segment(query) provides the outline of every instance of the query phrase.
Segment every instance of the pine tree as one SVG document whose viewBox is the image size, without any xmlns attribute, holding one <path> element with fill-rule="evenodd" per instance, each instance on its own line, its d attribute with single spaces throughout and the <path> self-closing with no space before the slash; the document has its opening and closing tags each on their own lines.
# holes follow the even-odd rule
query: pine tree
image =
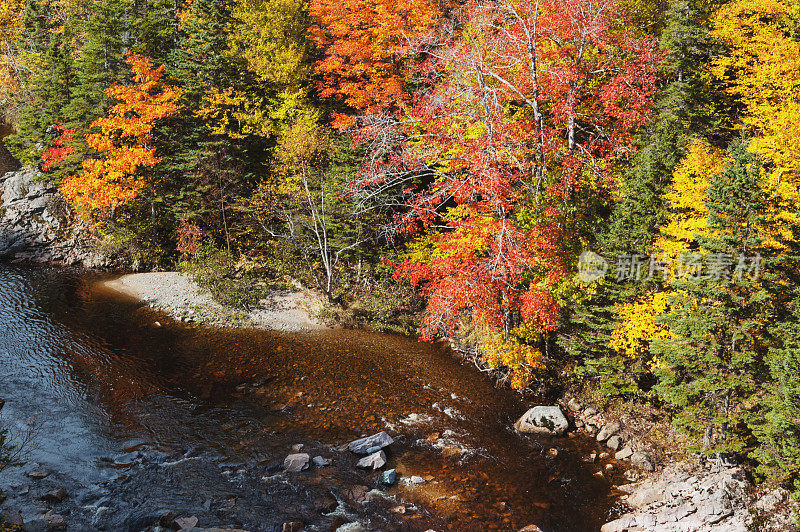
<svg viewBox="0 0 800 532">
<path fill-rule="evenodd" d="M 23 164 L 37 164 L 43 151 L 48 147 L 47 142 L 53 138 L 53 128 L 63 120 L 63 110 L 69 100 L 69 91 L 72 84 L 72 62 L 67 38 L 60 32 L 52 32 L 53 28 L 49 6 L 37 0 L 28 0 L 23 18 L 24 24 L 21 47 L 25 50 L 23 61 L 28 75 L 22 81 L 24 89 L 18 95 L 23 105 L 18 121 L 18 132 L 3 141 Z"/>
<path fill-rule="evenodd" d="M 102 116 L 109 101 L 105 90 L 115 82 L 122 82 L 126 77 L 125 52 L 129 42 L 130 31 L 128 17 L 131 0 L 101 0 L 93 5 L 84 29 L 85 40 L 75 61 L 75 84 L 71 91 L 70 103 L 65 109 L 68 127 L 87 134 L 90 123 Z M 86 145 L 81 145 L 77 155 L 82 157 L 87 154 Z"/>
<path fill-rule="evenodd" d="M 748 402 L 755 390 L 757 369 L 760 365 L 762 322 L 761 310 L 766 297 L 758 278 L 758 255 L 763 239 L 761 231 L 765 209 L 765 194 L 760 182 L 762 164 L 757 156 L 748 151 L 746 142 L 736 140 L 728 150 L 733 162 L 720 173 L 711 177 L 708 195 L 708 236 L 698 236 L 699 251 L 703 257 L 704 274 L 672 280 L 674 290 L 669 300 L 671 309 L 661 320 L 669 328 L 669 337 L 654 340 L 650 348 L 656 359 L 655 373 L 659 380 L 655 388 L 662 399 L 675 408 L 674 419 L 675 425 L 703 443 L 696 448 L 707 454 L 739 453 L 745 445 Z"/>
</svg>

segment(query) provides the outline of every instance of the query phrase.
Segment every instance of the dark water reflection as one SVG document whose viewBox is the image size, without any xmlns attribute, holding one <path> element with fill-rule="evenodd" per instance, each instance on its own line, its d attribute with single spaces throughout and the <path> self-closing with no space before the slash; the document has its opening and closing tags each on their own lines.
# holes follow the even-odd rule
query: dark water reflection
<svg viewBox="0 0 800 532">
<path fill-rule="evenodd" d="M 613 503 L 606 480 L 596 476 L 597 466 L 580 461 L 594 446 L 586 440 L 535 441 L 520 437 L 508 429 L 526 407 L 514 393 L 495 389 L 486 377 L 459 363 L 447 350 L 406 338 L 359 331 L 329 331 L 305 334 L 287 334 L 178 325 L 138 303 L 96 287 L 97 275 L 52 269 L 20 269 L 2 266 L 0 270 L 0 395 L 9 401 L 3 417 L 16 424 L 33 415 L 40 429 L 32 459 L 66 470 L 90 483 L 100 481 L 111 473 L 97 465 L 132 440 L 146 441 L 164 448 L 197 447 L 235 462 L 257 463 L 266 456 L 283 455 L 292 443 L 310 441 L 339 445 L 361 435 L 385 429 L 398 438 L 389 463 L 404 475 L 417 475 L 434 479 L 418 488 L 393 487 L 398 496 L 428 507 L 455 530 L 510 530 L 534 523 L 551 530 L 597 530 Z M 548 458 L 545 450 L 553 445 L 561 451 L 556 458 Z"/>
</svg>

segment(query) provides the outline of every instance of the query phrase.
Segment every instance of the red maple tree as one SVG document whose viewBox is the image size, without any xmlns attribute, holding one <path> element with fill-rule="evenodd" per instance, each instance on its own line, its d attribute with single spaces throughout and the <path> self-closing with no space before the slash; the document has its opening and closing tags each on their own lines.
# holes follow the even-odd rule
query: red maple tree
<svg viewBox="0 0 800 532">
<path fill-rule="evenodd" d="M 465 311 L 477 322 L 508 331 L 521 318 L 540 331 L 557 328 L 559 308 L 550 289 L 568 274 L 571 252 L 579 245 L 581 220 L 594 214 L 590 206 L 607 200 L 614 185 L 614 165 L 631 150 L 631 132 L 646 120 L 656 88 L 656 75 L 663 55 L 652 40 L 636 38 L 620 27 L 616 0 L 540 0 L 532 3 L 503 0 L 469 2 L 456 11 L 455 31 L 439 31 L 437 43 L 424 43 L 430 54 L 417 65 L 417 86 L 424 89 L 401 117 L 374 113 L 371 107 L 358 121 L 357 139 L 370 147 L 370 156 L 353 193 L 364 201 L 382 201 L 406 207 L 397 218 L 397 230 L 412 232 L 427 230 L 428 253 L 413 253 L 395 272 L 421 286 L 429 301 L 422 335 L 451 334 Z"/>
</svg>

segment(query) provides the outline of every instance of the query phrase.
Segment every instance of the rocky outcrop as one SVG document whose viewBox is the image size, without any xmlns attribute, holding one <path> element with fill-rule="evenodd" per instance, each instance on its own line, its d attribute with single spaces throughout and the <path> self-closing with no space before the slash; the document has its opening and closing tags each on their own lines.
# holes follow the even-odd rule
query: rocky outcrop
<svg viewBox="0 0 800 532">
<path fill-rule="evenodd" d="M 86 227 L 72 219 L 68 206 L 56 187 L 41 178 L 41 174 L 37 169 L 28 167 L 4 174 L 0 179 L 0 259 L 23 262 L 55 263 L 93 268 L 111 268 L 124 265 L 119 257 L 112 257 L 100 251 L 96 241 L 88 233 Z"/>
<path fill-rule="evenodd" d="M 628 494 L 621 499 L 630 508 L 629 512 L 601 527 L 602 532 L 648 531 L 669 532 L 673 531 L 700 532 L 721 530 L 732 532 L 751 530 L 757 522 L 759 530 L 794 530 L 788 509 L 779 507 L 787 504 L 788 494 L 781 489 L 755 495 L 741 467 L 721 467 L 709 464 L 705 467 L 684 462 L 672 465 L 653 478 L 619 487 Z"/>
</svg>

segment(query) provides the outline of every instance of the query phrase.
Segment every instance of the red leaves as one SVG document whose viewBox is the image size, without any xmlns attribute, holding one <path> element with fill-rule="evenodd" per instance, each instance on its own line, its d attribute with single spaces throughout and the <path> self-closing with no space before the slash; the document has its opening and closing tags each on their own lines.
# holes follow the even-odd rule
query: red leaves
<svg viewBox="0 0 800 532">
<path fill-rule="evenodd" d="M 153 127 L 158 120 L 178 113 L 177 102 L 180 96 L 179 90 L 160 81 L 164 66 L 155 67 L 148 58 L 131 53 L 126 59 L 134 74 L 134 84 L 127 86 L 115 84 L 105 91 L 118 102 L 109 109 L 108 116 L 97 119 L 91 126 L 101 129 L 100 133 L 86 135 L 86 139 L 89 146 L 98 152 L 102 158 L 84 160 L 82 173 L 66 178 L 60 191 L 70 201 L 79 206 L 89 215 L 101 218 L 108 215 L 119 205 L 132 201 L 148 185 L 141 172 L 156 165 L 161 159 L 156 156 L 151 137 Z"/>
<path fill-rule="evenodd" d="M 63 122 L 53 126 L 53 129 L 60 132 L 59 136 L 50 142 L 51 147 L 42 154 L 42 165 L 41 167 L 44 172 L 48 172 L 52 170 L 54 165 L 64 160 L 69 155 L 75 152 L 75 148 L 69 144 L 73 141 L 72 136 L 76 131 L 76 129 L 65 129 Z"/>
<path fill-rule="evenodd" d="M 655 81 L 662 55 L 652 41 L 631 37 L 618 23 L 616 0 L 540 0 L 534 3 L 502 0 L 470 2 L 456 10 L 452 31 L 439 30 L 438 42 L 430 39 L 420 49 L 429 54 L 410 73 L 410 83 L 417 91 L 401 116 L 366 101 L 349 100 L 369 113 L 357 119 L 357 139 L 371 148 L 357 187 L 386 195 L 407 208 L 396 217 L 397 229 L 414 232 L 435 224 L 440 230 L 431 240 L 435 251 L 424 257 L 413 256 L 398 267 L 396 274 L 420 285 L 429 302 L 422 335 L 450 334 L 463 313 L 484 324 L 508 329 L 515 313 L 542 330 L 554 330 L 560 310 L 548 290 L 567 274 L 562 254 L 586 235 L 565 235 L 562 230 L 587 216 L 588 197 L 607 195 L 614 182 L 614 167 L 619 157 L 630 151 L 632 130 L 646 121 L 656 87 Z"/>
<path fill-rule="evenodd" d="M 338 97 L 351 107 L 360 111 L 375 112 L 402 107 L 407 99 L 404 86 L 404 70 L 403 61 L 412 51 L 412 42 L 435 27 L 440 16 L 439 7 L 427 0 L 381 0 L 375 1 L 355 0 L 312 0 L 310 7 L 313 24 L 308 36 L 325 52 L 325 57 L 317 63 L 317 70 L 324 75 L 318 87 L 322 97 Z M 340 114 L 335 117 L 333 125 L 341 129 L 352 126 L 352 117 Z"/>
</svg>

